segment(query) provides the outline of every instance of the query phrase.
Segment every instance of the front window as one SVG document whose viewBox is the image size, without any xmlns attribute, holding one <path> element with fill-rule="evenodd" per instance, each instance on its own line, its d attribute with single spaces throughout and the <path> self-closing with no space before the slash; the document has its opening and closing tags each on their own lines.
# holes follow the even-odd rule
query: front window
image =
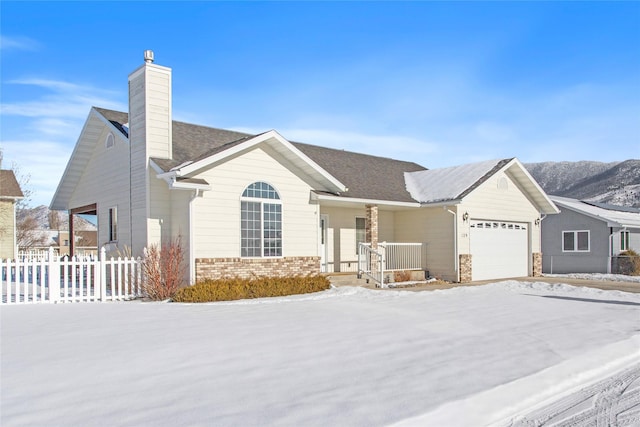
<svg viewBox="0 0 640 427">
<path fill-rule="evenodd" d="M 255 182 L 247 187 L 242 194 L 241 205 L 241 257 L 275 257 L 282 256 L 282 207 L 278 192 L 269 184 L 262 182 Z"/>
<path fill-rule="evenodd" d="M 588 230 L 584 231 L 563 231 L 563 252 L 589 252 L 590 248 L 590 234 Z"/>
<path fill-rule="evenodd" d="M 629 237 L 630 235 L 628 231 L 622 231 L 620 234 L 620 250 L 623 251 L 629 250 Z"/>
<path fill-rule="evenodd" d="M 109 241 L 113 242 L 117 240 L 117 210 L 115 207 L 109 209 Z"/>
</svg>

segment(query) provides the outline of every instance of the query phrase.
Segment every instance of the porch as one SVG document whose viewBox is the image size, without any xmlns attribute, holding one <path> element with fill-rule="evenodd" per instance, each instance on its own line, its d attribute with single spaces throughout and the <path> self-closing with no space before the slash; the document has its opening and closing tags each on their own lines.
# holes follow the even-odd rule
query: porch
<svg viewBox="0 0 640 427">
<path fill-rule="evenodd" d="M 358 278 L 364 278 L 373 282 L 375 286 L 384 288 L 395 282 L 422 281 L 428 278 L 429 274 L 427 267 L 427 245 L 423 243 L 401 243 L 381 242 L 374 246 L 370 243 L 360 243 L 358 247 Z"/>
</svg>

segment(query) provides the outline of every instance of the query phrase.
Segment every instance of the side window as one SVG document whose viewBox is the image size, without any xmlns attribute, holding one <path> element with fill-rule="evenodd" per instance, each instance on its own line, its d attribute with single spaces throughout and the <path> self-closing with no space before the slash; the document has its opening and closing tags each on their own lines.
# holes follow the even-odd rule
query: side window
<svg viewBox="0 0 640 427">
<path fill-rule="evenodd" d="M 563 252 L 590 252 L 590 233 L 587 229 L 582 231 L 563 231 Z"/>
<path fill-rule="evenodd" d="M 110 208 L 108 213 L 109 223 L 109 241 L 112 242 L 117 241 L 117 208 L 113 207 L 115 208 Z"/>
<path fill-rule="evenodd" d="M 278 192 L 269 184 L 262 182 L 255 182 L 247 187 L 244 191 L 241 198 L 241 257 L 277 257 L 282 256 L 282 206 Z"/>
<path fill-rule="evenodd" d="M 115 139 L 113 133 L 110 132 L 107 136 L 105 140 L 105 148 L 109 149 L 115 145 Z"/>
<path fill-rule="evenodd" d="M 629 250 L 629 241 L 630 235 L 628 231 L 622 231 L 620 234 L 620 250 L 623 251 Z"/>
<path fill-rule="evenodd" d="M 356 231 L 356 255 L 358 252 L 360 243 L 365 243 L 366 239 L 366 219 L 363 217 L 356 217 L 355 229 Z"/>
</svg>

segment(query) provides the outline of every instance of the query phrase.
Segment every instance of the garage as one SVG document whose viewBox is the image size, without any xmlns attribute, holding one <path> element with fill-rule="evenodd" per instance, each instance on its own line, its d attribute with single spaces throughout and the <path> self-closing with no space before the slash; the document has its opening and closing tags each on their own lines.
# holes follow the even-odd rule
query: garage
<svg viewBox="0 0 640 427">
<path fill-rule="evenodd" d="M 470 226 L 470 247 L 472 267 L 472 281 L 528 276 L 529 266 L 528 227 L 526 223 L 519 223 L 499 221 L 472 220 Z"/>
</svg>

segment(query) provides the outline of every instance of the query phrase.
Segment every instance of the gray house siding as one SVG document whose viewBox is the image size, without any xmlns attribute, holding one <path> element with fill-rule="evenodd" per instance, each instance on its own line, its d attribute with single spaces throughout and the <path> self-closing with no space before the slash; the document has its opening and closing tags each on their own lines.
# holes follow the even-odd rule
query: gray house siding
<svg viewBox="0 0 640 427">
<path fill-rule="evenodd" d="M 590 217 L 561 207 L 561 214 L 547 216 L 542 223 L 542 233 L 543 273 L 554 273 L 558 274 L 569 273 L 606 273 L 609 260 L 609 239 L 610 231 L 605 222 Z M 587 229 L 590 233 L 589 240 L 589 252 L 563 252 L 563 231 L 582 231 Z"/>
</svg>

